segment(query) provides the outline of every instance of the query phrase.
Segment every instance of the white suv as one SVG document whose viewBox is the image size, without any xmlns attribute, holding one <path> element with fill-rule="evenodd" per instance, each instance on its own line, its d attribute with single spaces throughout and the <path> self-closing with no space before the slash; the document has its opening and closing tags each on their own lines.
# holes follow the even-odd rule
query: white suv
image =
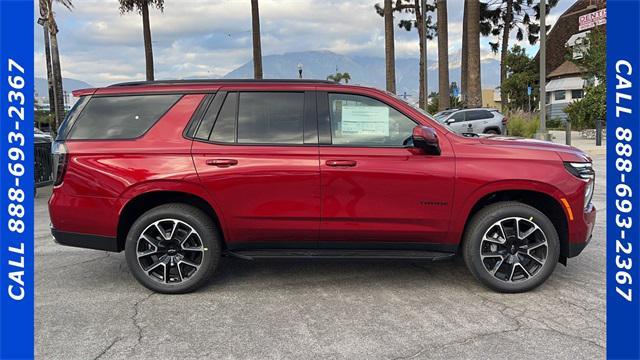
<svg viewBox="0 0 640 360">
<path fill-rule="evenodd" d="M 505 134 L 507 121 L 506 117 L 499 113 L 498 109 L 484 108 L 474 108 L 470 109 L 453 109 L 442 111 L 433 116 L 439 122 L 448 125 L 451 129 L 460 134 L 469 133 L 474 133 L 478 134 L 482 133 L 491 134 Z"/>
</svg>

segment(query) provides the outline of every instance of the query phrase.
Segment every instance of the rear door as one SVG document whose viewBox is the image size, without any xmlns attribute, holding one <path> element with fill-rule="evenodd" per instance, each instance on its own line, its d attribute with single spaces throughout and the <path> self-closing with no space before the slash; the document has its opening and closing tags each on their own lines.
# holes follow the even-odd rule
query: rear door
<svg viewBox="0 0 640 360">
<path fill-rule="evenodd" d="M 230 249 L 269 248 L 312 248 L 316 246 L 320 217 L 320 188 L 317 125 L 315 110 L 316 103 L 313 91 L 257 91 L 250 89 L 227 89 L 216 94 L 204 114 L 195 134 L 192 149 L 193 159 L 200 179 L 209 192 L 221 217 L 226 242 Z"/>
<path fill-rule="evenodd" d="M 471 132 L 478 133 L 483 133 L 485 129 L 489 124 L 490 120 L 493 119 L 493 115 L 487 110 L 481 109 L 471 110 L 467 111 L 467 119 L 469 126 L 472 130 Z"/>
</svg>

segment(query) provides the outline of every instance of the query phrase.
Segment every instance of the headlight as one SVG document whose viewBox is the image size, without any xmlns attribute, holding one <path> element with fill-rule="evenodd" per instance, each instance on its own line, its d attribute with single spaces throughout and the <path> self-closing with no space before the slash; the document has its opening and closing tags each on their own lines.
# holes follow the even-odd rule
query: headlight
<svg viewBox="0 0 640 360">
<path fill-rule="evenodd" d="M 594 191 L 595 175 L 595 171 L 593 170 L 592 163 L 579 163 L 565 162 L 564 165 L 567 170 L 572 174 L 577 177 L 586 181 L 587 185 L 585 186 L 584 203 L 585 209 L 591 201 L 593 196 Z"/>
</svg>

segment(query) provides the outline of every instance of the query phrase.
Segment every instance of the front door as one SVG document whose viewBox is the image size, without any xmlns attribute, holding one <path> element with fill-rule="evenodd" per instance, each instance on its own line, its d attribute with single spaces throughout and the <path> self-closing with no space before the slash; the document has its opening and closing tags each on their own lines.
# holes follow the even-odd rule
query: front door
<svg viewBox="0 0 640 360">
<path fill-rule="evenodd" d="M 374 98 L 355 94 L 337 93 L 318 93 L 319 122 L 328 121 L 330 129 L 328 137 L 321 134 L 320 160 L 322 195 L 322 218 L 320 230 L 320 246 L 329 248 L 344 247 L 373 248 L 401 248 L 444 243 L 448 229 L 454 182 L 454 155 L 449 151 L 439 156 L 428 155 L 411 146 L 411 133 L 417 123 L 394 108 Z"/>
<path fill-rule="evenodd" d="M 458 111 L 451 116 L 448 120 L 450 120 L 449 125 L 455 132 L 460 134 L 465 133 L 473 133 L 473 127 L 472 123 L 468 121 L 467 116 L 468 111 Z"/>
<path fill-rule="evenodd" d="M 192 149 L 193 159 L 200 179 L 208 191 L 220 216 L 226 242 L 229 249 L 270 248 L 315 248 L 317 240 L 320 217 L 320 186 L 314 92 L 293 92 L 230 91 L 217 93 L 195 133 Z"/>
</svg>

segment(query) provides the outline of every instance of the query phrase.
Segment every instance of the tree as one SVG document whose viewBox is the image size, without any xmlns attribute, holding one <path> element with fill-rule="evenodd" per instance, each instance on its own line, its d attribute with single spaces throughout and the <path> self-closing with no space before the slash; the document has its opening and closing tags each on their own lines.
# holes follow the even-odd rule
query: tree
<svg viewBox="0 0 640 360">
<path fill-rule="evenodd" d="M 396 90 L 395 67 L 395 43 L 394 45 L 393 7 L 392 0 L 384 0 L 384 4 L 382 8 L 378 3 L 374 6 L 376 11 L 379 15 L 384 17 L 385 43 L 385 64 L 386 90 L 395 94 Z"/>
<path fill-rule="evenodd" d="M 577 129 L 588 128 L 594 128 L 596 120 L 606 121 L 606 34 L 601 30 L 597 28 L 591 31 L 582 45 L 580 50 L 582 51 L 582 58 L 573 60 L 577 65 L 585 70 L 584 77 L 588 85 L 585 90 L 585 94 L 583 98 L 568 105 L 564 111 L 567 113 L 572 125 Z"/>
<path fill-rule="evenodd" d="M 347 84 L 351 79 L 350 74 L 347 72 L 342 73 L 338 72 L 335 73 L 337 74 L 334 74 L 327 76 L 327 80 L 335 81 L 336 82 L 341 82 L 343 79 Z"/>
<path fill-rule="evenodd" d="M 162 12 L 164 8 L 164 0 L 119 0 L 121 15 L 136 10 L 141 14 L 143 22 L 143 32 L 146 68 L 146 81 L 154 81 L 154 72 L 153 55 L 149 14 L 149 5 L 154 6 Z"/>
<path fill-rule="evenodd" d="M 467 82 L 468 92 L 466 102 L 469 107 L 481 107 L 482 103 L 481 93 L 480 54 L 480 43 L 479 39 L 480 33 L 480 5 L 479 0 L 467 0 L 465 10 L 466 14 L 467 32 L 467 57 L 468 67 Z"/>
<path fill-rule="evenodd" d="M 438 48 L 439 87 L 439 92 L 440 96 L 439 101 L 439 110 L 443 110 L 450 107 L 450 99 L 447 93 L 449 89 L 449 72 L 448 49 L 448 31 L 447 4 L 446 0 L 437 0 L 437 26 Z"/>
<path fill-rule="evenodd" d="M 468 33 L 467 10 L 468 0 L 464 0 L 463 9 L 463 29 L 462 40 L 461 63 L 461 95 L 462 101 L 466 103 L 468 91 L 467 81 L 468 75 Z"/>
<path fill-rule="evenodd" d="M 45 47 L 45 51 L 47 63 L 47 69 L 48 83 L 50 84 L 49 97 L 50 107 L 53 103 L 54 123 L 51 130 L 55 136 L 57 129 L 59 125 L 63 120 L 65 115 L 62 78 L 58 44 L 57 38 L 58 28 L 55 20 L 53 8 L 53 0 L 39 0 L 40 21 L 44 27 Z M 54 1 L 61 4 L 70 10 L 74 7 L 70 0 L 56 0 Z"/>
<path fill-rule="evenodd" d="M 453 90 L 458 88 L 457 82 L 452 82 L 447 89 L 450 106 L 443 109 L 439 106 L 440 100 L 442 97 L 439 92 L 430 92 L 429 97 L 430 101 L 428 105 L 427 112 L 431 114 L 434 114 L 440 111 L 452 108 L 461 108 L 462 104 L 459 98 L 453 95 L 456 92 Z"/>
<path fill-rule="evenodd" d="M 259 9 L 258 0 L 251 0 L 252 18 L 253 58 L 254 72 L 254 79 L 262 79 L 263 77 L 261 46 L 260 23 L 259 13 Z"/>
<path fill-rule="evenodd" d="M 396 10 L 414 15 L 415 20 L 404 19 L 399 22 L 398 26 L 410 32 L 414 27 L 418 30 L 420 55 L 419 66 L 419 84 L 420 88 L 419 95 L 419 106 L 426 110 L 425 101 L 425 90 L 427 83 L 425 69 L 425 64 L 427 60 L 424 55 L 426 46 L 427 39 L 432 40 L 436 29 L 432 22 L 432 16 L 426 14 L 435 10 L 435 6 L 428 1 L 425 9 L 421 9 L 420 0 L 399 0 L 396 4 Z"/>
<path fill-rule="evenodd" d="M 500 85 L 502 87 L 507 76 L 507 70 L 505 65 L 505 61 L 509 51 L 509 42 L 512 29 L 517 29 L 516 39 L 522 42 L 526 34 L 529 44 L 534 45 L 538 40 L 540 28 L 539 23 L 540 13 L 539 0 L 537 5 L 534 0 L 490 0 L 482 6 L 481 12 L 482 34 L 486 36 L 490 35 L 497 36 L 501 36 L 501 41 L 490 42 L 492 50 L 496 54 L 500 48 L 501 60 Z M 550 9 L 558 3 L 558 0 L 547 0 L 548 3 L 546 9 L 548 14 Z M 506 102 L 504 97 L 501 98 L 504 107 Z"/>
<path fill-rule="evenodd" d="M 536 107 L 538 99 L 539 93 L 537 64 L 534 60 L 528 57 L 524 48 L 515 44 L 505 57 L 504 66 L 507 72 L 507 77 L 504 81 L 501 87 L 501 95 L 503 107 L 503 111 L 510 109 L 519 109 L 527 111 L 531 111 L 529 104 L 528 86 L 532 86 L 531 105 L 532 108 Z"/>
</svg>

